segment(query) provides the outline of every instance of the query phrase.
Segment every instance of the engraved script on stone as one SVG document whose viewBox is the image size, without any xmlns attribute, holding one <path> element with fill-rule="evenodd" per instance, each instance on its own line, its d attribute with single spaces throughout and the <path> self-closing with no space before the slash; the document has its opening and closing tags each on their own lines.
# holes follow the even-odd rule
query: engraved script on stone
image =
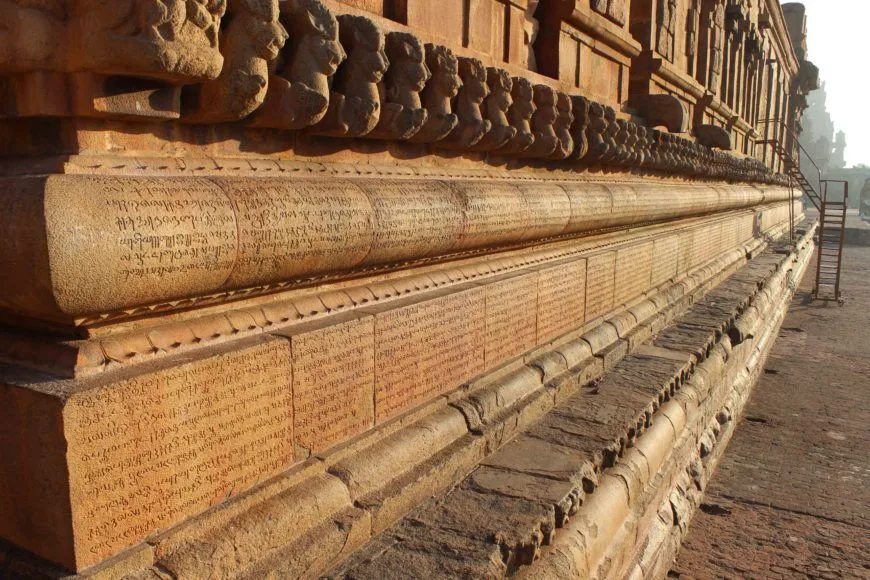
<svg viewBox="0 0 870 580">
<path fill-rule="evenodd" d="M 581 259 L 569 263 L 542 269 L 539 273 L 539 287 L 537 324 L 538 332 L 538 344 L 546 341 L 562 335 L 578 327 L 584 322 L 586 301 L 586 285 L 587 267 L 586 260 Z"/>
<path fill-rule="evenodd" d="M 230 274 L 236 254 L 237 228 L 232 205 L 218 187 L 208 180 L 191 178 L 161 179 L 131 177 L 62 176 L 49 179 L 44 195 L 48 226 L 66 234 L 49 238 L 49 255 L 53 257 L 53 272 L 57 280 L 64 280 L 63 286 L 57 288 L 62 308 L 78 312 L 103 312 L 127 306 L 205 293 L 219 287 Z M 98 263 L 94 263 L 93 256 L 100 256 Z"/>
<path fill-rule="evenodd" d="M 654 241 L 652 269 L 651 274 L 651 287 L 654 288 L 675 277 L 677 273 L 679 253 L 679 237 L 675 235 L 669 235 Z"/>
<path fill-rule="evenodd" d="M 610 251 L 589 256 L 587 260 L 586 309 L 585 321 L 591 321 L 613 309 L 615 273 L 615 264 L 616 252 Z"/>
<path fill-rule="evenodd" d="M 400 308 L 377 313 L 375 325 L 376 347 L 376 386 L 375 403 L 376 423 L 379 424 L 403 412 L 456 388 L 483 370 L 485 326 L 485 289 L 479 287 Z"/>
<path fill-rule="evenodd" d="M 617 252 L 616 267 L 616 275 L 614 302 L 614 306 L 625 304 L 638 297 L 650 287 L 652 260 L 651 254 L 653 247 L 651 241 L 620 248 Z"/>
<path fill-rule="evenodd" d="M 450 250 L 463 229 L 464 219 L 452 186 L 447 181 L 379 180 L 362 180 L 355 182 L 371 199 L 377 226 L 373 233 L 374 237 L 371 251 L 363 264 L 376 264 L 443 254 Z"/>
<path fill-rule="evenodd" d="M 353 316 L 350 320 L 318 329 L 292 335 L 291 342 L 292 353 L 294 426 L 296 444 L 314 453 L 350 438 L 372 427 L 374 419 L 373 397 L 374 383 L 374 317 L 368 316 L 359 319 Z"/>
<path fill-rule="evenodd" d="M 258 340 L 244 348 L 237 344 L 231 352 L 114 382 L 74 395 L 67 404 L 64 426 L 70 451 L 69 464 L 73 524 L 82 552 L 88 555 L 88 562 L 98 561 L 130 546 L 157 530 L 165 528 L 241 492 L 292 464 L 293 413 L 289 344 L 283 339 Z"/>
<path fill-rule="evenodd" d="M 358 265 L 369 252 L 373 233 L 373 213 L 368 197 L 352 182 L 254 180 L 236 179 L 228 182 L 229 193 L 237 210 L 239 245 L 238 257 L 233 272 L 226 284 L 229 288 L 271 283 L 300 276 L 321 274 Z"/>
<path fill-rule="evenodd" d="M 536 346 L 536 311 L 538 284 L 537 275 L 531 274 L 511 278 L 488 284 L 486 288 L 486 322 L 485 367 L 490 369 Z"/>
</svg>

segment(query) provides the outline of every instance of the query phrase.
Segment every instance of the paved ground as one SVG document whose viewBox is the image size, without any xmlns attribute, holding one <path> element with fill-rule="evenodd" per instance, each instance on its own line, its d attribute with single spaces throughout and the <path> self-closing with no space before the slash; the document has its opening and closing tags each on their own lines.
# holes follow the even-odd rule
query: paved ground
<svg viewBox="0 0 870 580">
<path fill-rule="evenodd" d="M 793 302 L 763 376 L 747 406 L 743 420 L 707 490 L 702 510 L 696 515 L 669 577 L 685 580 L 692 578 L 870 578 L 870 247 L 846 248 L 843 284 L 846 306 L 808 302 L 814 274 L 812 264 Z"/>
</svg>

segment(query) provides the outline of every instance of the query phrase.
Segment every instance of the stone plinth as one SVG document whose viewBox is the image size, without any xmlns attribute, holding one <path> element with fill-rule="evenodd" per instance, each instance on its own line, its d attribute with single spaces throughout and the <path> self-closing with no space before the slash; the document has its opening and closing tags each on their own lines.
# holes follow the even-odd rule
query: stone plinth
<svg viewBox="0 0 870 580">
<path fill-rule="evenodd" d="M 0 390 L 4 460 L 0 462 L 0 499 L 3 503 L 0 534 L 39 555 L 73 569 L 82 569 L 101 561 L 148 536 L 247 489 L 292 464 L 294 415 L 289 343 L 280 339 L 262 338 L 214 354 L 107 380 L 53 382 L 4 370 L 4 381 Z"/>
<path fill-rule="evenodd" d="M 745 9 L 717 0 L 698 6 L 684 0 L 72 0 L 0 0 L 0 574 L 38 559 L 43 575 L 148 575 L 245 577 L 317 575 L 420 502 L 450 485 L 582 380 L 590 380 L 652 334 L 670 314 L 782 228 L 796 212 L 777 124 L 796 125 L 812 67 L 792 53 L 773 0 Z M 776 118 L 763 135 L 751 128 L 765 103 Z M 771 83 L 760 83 L 759 56 L 770 62 Z M 693 24 L 684 35 L 674 21 Z"/>
<path fill-rule="evenodd" d="M 221 305 L 228 336 L 212 344 L 208 337 L 220 327 L 209 314 L 170 331 L 154 325 L 127 329 L 128 343 L 163 344 L 164 356 L 145 362 L 116 355 L 114 365 L 92 376 L 63 380 L 9 366 L 0 369 L 0 445 L 5 451 L 0 458 L 0 535 L 42 557 L 73 570 L 83 570 L 240 494 L 299 463 L 327 456 L 331 450 L 419 409 L 551 342 L 557 342 L 631 304 L 653 289 L 751 239 L 755 213 L 738 211 L 717 217 L 698 218 L 677 231 L 665 226 L 650 226 L 633 232 L 551 243 L 549 253 L 539 247 L 517 253 L 498 268 L 487 268 L 488 255 L 427 270 L 406 280 L 372 277 L 338 291 L 310 292 L 291 301 L 295 318 L 274 317 L 281 304 L 272 297 L 255 309 Z M 120 348 L 120 339 L 110 333 L 85 341 L 106 354 Z M 762 223 L 783 223 L 789 208 L 777 203 L 761 211 Z M 172 345 L 185 331 L 193 338 L 189 345 Z M 326 310 L 314 317 L 301 315 L 315 307 Z M 81 214 L 80 225 L 97 219 Z"/>
</svg>

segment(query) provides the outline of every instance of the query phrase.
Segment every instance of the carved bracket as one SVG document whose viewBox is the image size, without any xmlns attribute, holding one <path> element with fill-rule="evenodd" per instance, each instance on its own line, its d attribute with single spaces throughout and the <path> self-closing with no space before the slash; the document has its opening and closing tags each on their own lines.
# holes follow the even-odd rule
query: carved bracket
<svg viewBox="0 0 870 580">
<path fill-rule="evenodd" d="M 676 96 L 667 94 L 655 94 L 651 95 L 634 95 L 629 103 L 636 109 L 638 114 L 646 121 L 649 126 L 663 126 L 673 133 L 684 133 L 688 131 L 688 110 L 685 104 Z"/>
<path fill-rule="evenodd" d="M 732 149 L 732 145 L 731 134 L 725 128 L 713 125 L 705 124 L 695 126 L 694 133 L 700 144 L 713 148 L 728 151 Z"/>
<path fill-rule="evenodd" d="M 338 17 L 340 40 L 348 55 L 347 59 L 341 64 L 333 77 L 328 111 L 322 121 L 312 128 L 312 134 L 335 137 L 358 137 L 366 135 L 378 125 L 381 113 L 381 97 L 379 86 L 390 64 L 385 51 L 385 36 L 377 24 L 367 17 L 344 14 Z"/>
</svg>

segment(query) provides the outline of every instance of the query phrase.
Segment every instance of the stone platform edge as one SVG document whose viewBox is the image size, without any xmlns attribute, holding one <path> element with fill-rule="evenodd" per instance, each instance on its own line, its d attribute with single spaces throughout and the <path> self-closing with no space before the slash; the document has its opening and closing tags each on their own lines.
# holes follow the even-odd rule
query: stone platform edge
<svg viewBox="0 0 870 580">
<path fill-rule="evenodd" d="M 621 461 L 626 467 L 606 470 L 589 502 L 582 507 L 532 566 L 521 570 L 519 578 L 532 579 L 566 578 L 631 579 L 664 577 L 675 557 L 693 515 L 700 505 L 704 489 L 722 457 L 773 346 L 795 291 L 807 269 L 815 247 L 813 239 L 818 224 L 812 224 L 803 233 L 791 251 L 734 325 L 743 340 L 735 345 L 726 333 L 675 397 L 663 405 L 653 417 L 651 425 Z"/>
<path fill-rule="evenodd" d="M 686 277 L 590 329 L 579 339 L 574 339 L 547 352 L 543 348 L 524 365 L 510 367 L 464 387 L 443 401 L 426 405 L 390 427 L 319 456 L 318 461 L 305 463 L 245 494 L 85 572 L 82 577 L 114 577 L 155 564 L 155 569 L 178 566 L 180 570 L 212 563 L 200 561 L 197 547 L 212 546 L 217 553 L 232 547 L 233 563 L 224 572 L 265 559 L 262 549 L 260 518 L 271 518 L 268 535 L 282 546 L 308 546 L 298 551 L 299 563 L 322 571 L 400 517 L 425 497 L 451 484 L 517 432 L 532 423 L 572 390 L 600 375 L 739 266 L 766 244 L 756 239 L 744 248 L 733 250 L 696 269 Z M 45 577 L 57 577 L 61 573 L 37 565 Z M 781 234 L 785 226 L 778 226 L 771 234 Z"/>
</svg>

